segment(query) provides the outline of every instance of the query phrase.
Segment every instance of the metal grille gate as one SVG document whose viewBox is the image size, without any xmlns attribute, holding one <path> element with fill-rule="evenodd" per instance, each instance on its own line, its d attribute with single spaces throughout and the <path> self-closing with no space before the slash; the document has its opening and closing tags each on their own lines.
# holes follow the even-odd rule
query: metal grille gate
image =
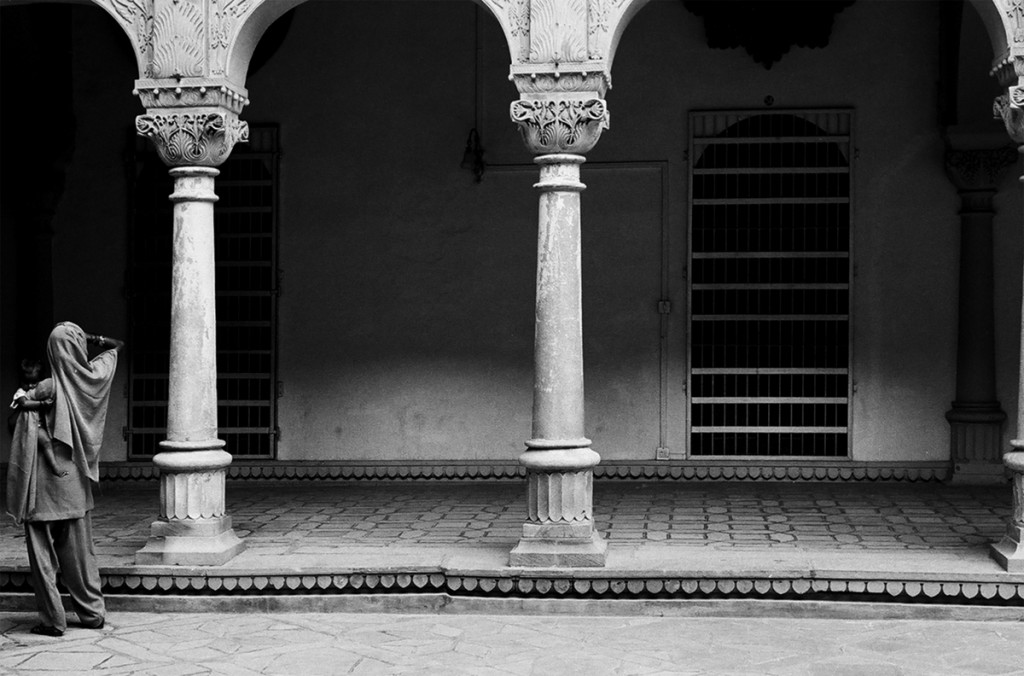
<svg viewBox="0 0 1024 676">
<path fill-rule="evenodd" d="M 834 111 L 690 114 L 691 144 L 689 300 L 690 316 L 689 336 L 690 456 L 840 457 L 849 455 L 850 349 L 849 331 L 851 166 L 850 161 L 852 113 Z"/>
<path fill-rule="evenodd" d="M 278 132 L 276 126 L 250 126 L 250 143 L 236 145 L 216 181 L 216 191 L 220 199 L 215 207 L 218 393 L 219 434 L 234 457 L 273 458 L 276 451 L 277 184 Z M 143 144 L 136 152 L 137 168 L 133 229 L 130 240 L 130 332 L 129 425 L 125 430 L 130 459 L 146 459 L 159 452 L 159 442 L 166 437 L 169 347 L 171 235 L 172 209 L 167 198 L 170 186 L 165 165 Z"/>
</svg>

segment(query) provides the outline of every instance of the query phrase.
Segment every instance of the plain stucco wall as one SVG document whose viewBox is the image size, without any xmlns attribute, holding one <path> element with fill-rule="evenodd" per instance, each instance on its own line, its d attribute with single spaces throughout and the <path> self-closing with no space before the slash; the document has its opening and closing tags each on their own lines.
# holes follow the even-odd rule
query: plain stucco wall
<svg viewBox="0 0 1024 676">
<path fill-rule="evenodd" d="M 244 119 L 281 125 L 279 360 L 281 460 L 514 459 L 530 434 L 536 219 L 535 169 L 506 112 L 518 93 L 507 80 L 508 54 L 496 23 L 481 11 L 479 93 L 474 91 L 474 4 L 467 2 L 323 3 L 300 5 L 280 50 L 247 82 L 252 102 Z M 855 115 L 854 209 L 854 460 L 933 461 L 948 458 L 947 411 L 954 391 L 959 202 L 943 170 L 943 140 L 935 112 L 938 42 L 938 3 L 864 1 L 838 15 L 830 46 L 821 50 L 795 48 L 769 71 L 741 51 L 707 49 L 701 22 L 678 2 L 653 2 L 636 16 L 617 53 L 609 102 L 613 123 L 583 167 L 584 307 L 588 433 L 605 459 L 653 460 L 662 424 L 674 455 L 685 448 L 687 149 L 687 112 L 702 109 L 765 109 L 765 96 L 774 96 L 774 109 L 852 107 Z M 81 8 L 76 37 L 78 144 L 55 240 L 57 312 L 103 333 L 127 334 L 124 282 L 128 203 L 124 156 L 138 104 L 130 95 L 134 67 L 114 24 L 100 10 Z M 1009 177 L 997 203 L 996 283 L 998 386 L 1005 410 L 1015 415 L 1020 293 L 1020 192 Z M 468 131 L 478 123 L 489 167 L 481 184 L 458 166 Z M 125 404 L 119 384 L 111 408 L 104 459 L 124 459 Z M 668 321 L 664 421 L 662 417 L 658 299 L 674 302 Z"/>
</svg>

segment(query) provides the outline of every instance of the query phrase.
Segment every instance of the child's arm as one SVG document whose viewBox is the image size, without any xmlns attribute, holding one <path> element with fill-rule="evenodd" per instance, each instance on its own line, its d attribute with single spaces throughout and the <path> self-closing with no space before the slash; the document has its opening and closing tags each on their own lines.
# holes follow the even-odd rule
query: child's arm
<svg viewBox="0 0 1024 676">
<path fill-rule="evenodd" d="M 47 409 L 51 406 L 51 402 L 47 401 L 37 401 L 28 397 L 27 395 L 23 395 L 15 400 L 15 407 L 22 411 L 39 411 Z"/>
</svg>

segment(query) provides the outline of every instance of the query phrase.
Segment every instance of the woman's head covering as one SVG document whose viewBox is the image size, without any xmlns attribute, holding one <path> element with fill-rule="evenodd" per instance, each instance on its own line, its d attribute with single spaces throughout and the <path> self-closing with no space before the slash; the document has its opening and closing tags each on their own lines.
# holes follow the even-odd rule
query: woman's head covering
<svg viewBox="0 0 1024 676">
<path fill-rule="evenodd" d="M 74 323 L 64 322 L 54 327 L 49 337 L 47 349 L 55 391 L 54 404 L 47 414 L 47 424 L 53 438 L 71 447 L 74 462 L 92 481 L 99 481 L 99 453 L 103 437 L 110 391 L 117 363 L 117 351 L 107 350 L 89 361 L 84 331 Z"/>
</svg>

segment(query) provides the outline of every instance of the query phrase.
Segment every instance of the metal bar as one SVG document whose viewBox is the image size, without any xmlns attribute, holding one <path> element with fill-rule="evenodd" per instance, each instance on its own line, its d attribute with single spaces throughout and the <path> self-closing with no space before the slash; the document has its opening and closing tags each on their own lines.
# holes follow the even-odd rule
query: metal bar
<svg viewBox="0 0 1024 676">
<path fill-rule="evenodd" d="M 797 426 L 790 427 L 782 426 L 721 426 L 717 427 L 707 426 L 695 426 L 691 428 L 692 434 L 718 434 L 729 433 L 752 434 L 770 434 L 774 433 L 797 434 L 847 434 L 848 427 L 819 427 Z"/>
<path fill-rule="evenodd" d="M 808 314 L 804 315 L 790 314 L 724 314 L 718 315 L 702 314 L 692 316 L 693 321 L 845 321 L 850 317 L 846 314 Z"/>
<path fill-rule="evenodd" d="M 766 198 L 752 197 L 748 198 L 710 198 L 694 199 L 693 204 L 697 206 L 738 205 L 773 205 L 777 204 L 796 205 L 819 204 L 849 204 L 849 197 L 788 197 Z"/>
<path fill-rule="evenodd" d="M 807 398 L 795 397 L 692 397 L 691 402 L 695 404 L 846 404 L 850 401 L 844 397 L 811 397 Z"/>
<path fill-rule="evenodd" d="M 693 170 L 693 175 L 769 175 L 780 174 L 784 175 L 791 174 L 848 174 L 848 169 L 844 167 L 788 167 L 776 168 L 752 166 L 750 167 L 724 168 L 706 168 Z"/>
<path fill-rule="evenodd" d="M 750 252 L 722 251 L 710 251 L 706 252 L 693 253 L 693 258 L 698 259 L 753 259 L 782 258 L 786 259 L 797 258 L 803 259 L 810 258 L 840 258 L 845 259 L 850 255 L 845 251 L 819 252 L 766 251 Z"/>
<path fill-rule="evenodd" d="M 697 290 L 845 290 L 849 288 L 849 284 L 845 283 L 752 283 L 748 284 L 738 283 L 723 283 L 721 284 L 693 284 L 692 289 Z"/>
</svg>

